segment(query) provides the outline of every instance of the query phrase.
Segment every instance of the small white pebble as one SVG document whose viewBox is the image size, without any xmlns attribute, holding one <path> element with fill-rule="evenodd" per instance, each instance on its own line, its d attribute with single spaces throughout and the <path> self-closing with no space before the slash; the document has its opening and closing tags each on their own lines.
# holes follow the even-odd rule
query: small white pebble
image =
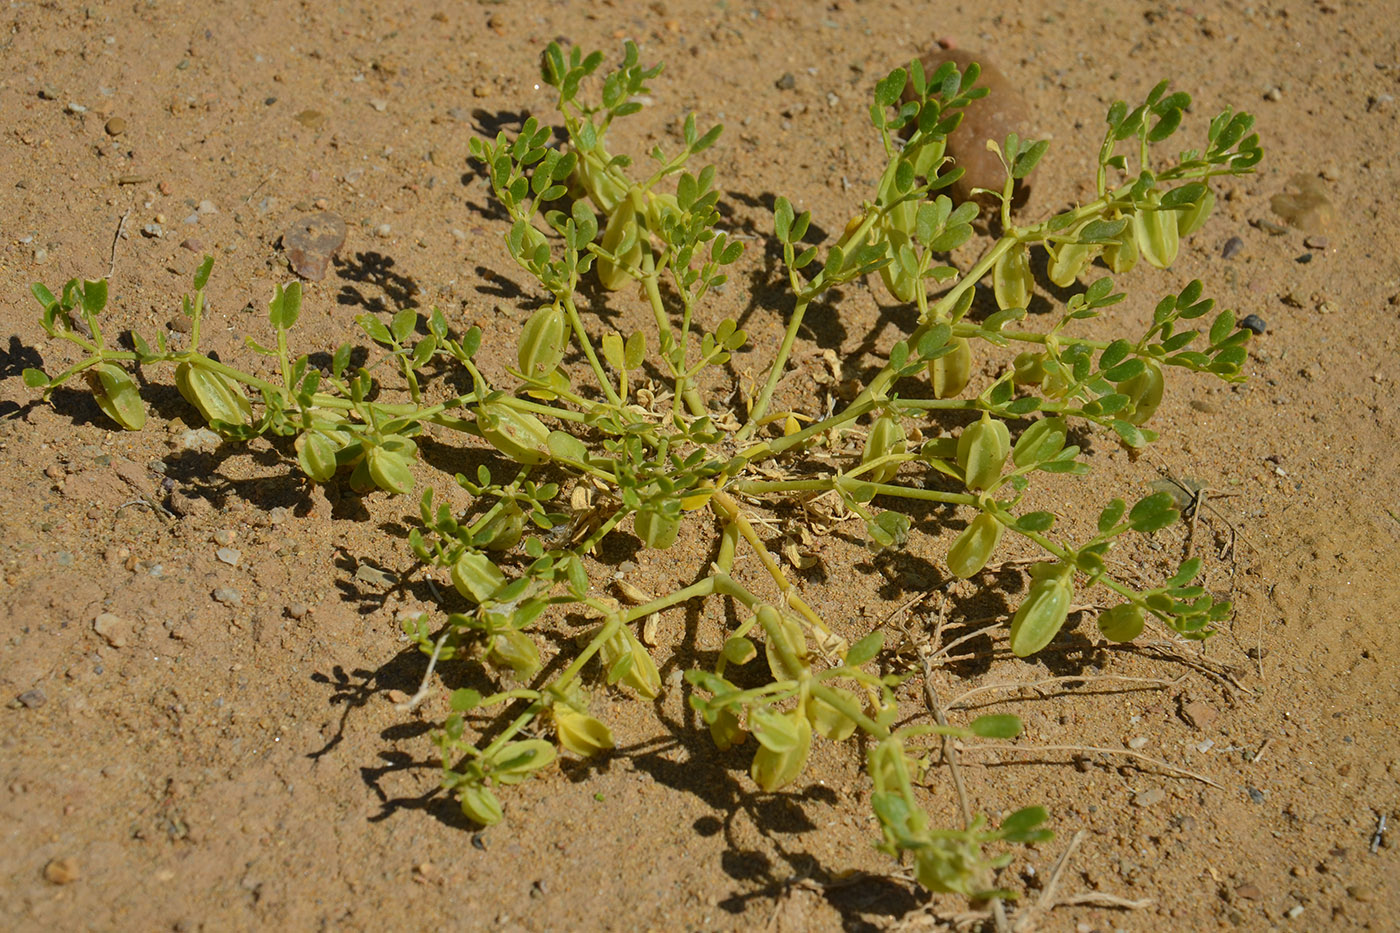
<svg viewBox="0 0 1400 933">
<path fill-rule="evenodd" d="M 389 224 L 385 223 L 378 225 L 375 229 L 375 236 L 382 238 L 388 238 L 391 234 L 391 228 Z"/>
<path fill-rule="evenodd" d="M 1141 749 L 1149 744 L 1149 739 L 1144 736 L 1139 736 L 1129 739 L 1126 744 L 1129 748 L 1136 750 Z"/>
</svg>

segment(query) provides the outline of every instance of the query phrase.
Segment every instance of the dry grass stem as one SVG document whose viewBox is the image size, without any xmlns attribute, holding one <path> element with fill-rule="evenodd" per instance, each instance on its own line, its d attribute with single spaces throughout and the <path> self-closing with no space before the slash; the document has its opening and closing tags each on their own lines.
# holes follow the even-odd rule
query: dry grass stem
<svg viewBox="0 0 1400 933">
<path fill-rule="evenodd" d="M 1144 685 L 1135 689 L 1163 689 L 1180 684 L 1186 675 L 1170 680 L 1106 674 L 1104 675 L 1072 675 L 1051 677 L 1029 682 L 1005 682 L 986 685 L 969 690 L 950 701 L 946 707 L 950 709 L 962 707 L 972 697 L 983 693 L 1006 690 L 1034 689 L 1055 684 L 1074 682 L 1085 684 L 1110 681 Z M 1008 702 L 1016 698 L 1009 698 L 1000 702 Z"/>
<path fill-rule="evenodd" d="M 1021 754 L 1050 752 L 1095 753 L 1125 757 L 1146 763 L 1162 769 L 1172 775 L 1192 779 L 1218 789 L 1224 789 L 1222 785 L 1203 775 L 1171 764 L 1165 761 L 1128 749 L 1124 749 L 1093 746 L 1061 745 L 1030 745 L 1026 746 L 981 744 L 969 745 L 958 743 L 958 748 L 965 752 L 980 752 L 984 751 L 1009 752 Z"/>
</svg>

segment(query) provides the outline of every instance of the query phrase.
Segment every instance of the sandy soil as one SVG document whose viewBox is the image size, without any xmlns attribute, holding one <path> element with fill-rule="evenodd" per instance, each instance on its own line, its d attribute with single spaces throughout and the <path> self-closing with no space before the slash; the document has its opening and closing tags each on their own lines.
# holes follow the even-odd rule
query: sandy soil
<svg viewBox="0 0 1400 933">
<path fill-rule="evenodd" d="M 142 0 L 123 4 L 8 3 L 1 35 L 0 313 L 11 336 L 0 362 L 0 495 L 4 502 L 0 742 L 0 925 L 12 930 L 449 929 L 934 929 L 968 905 L 924 895 L 877 854 L 857 750 L 823 745 L 792 793 L 755 794 L 744 753 L 716 754 L 673 689 L 653 710 L 619 695 L 603 701 L 620 750 L 599 764 L 570 763 L 510 792 L 507 823 L 480 834 L 439 791 L 429 729 L 447 707 L 441 694 L 406 721 L 387 697 L 415 689 L 424 662 L 398 635 L 395 618 L 426 591 L 386 584 L 365 568 L 408 574 L 411 502 L 307 487 L 267 442 L 208 455 L 177 449 L 190 410 L 159 373 L 145 431 L 120 433 L 77 391 L 36 405 L 19 372 L 71 359 L 43 341 L 28 283 L 111 275 L 113 328 L 168 329 L 203 251 L 216 256 L 207 339 L 225 358 L 250 359 L 242 336 L 266 337 L 265 301 L 288 273 L 280 233 L 321 201 L 351 227 L 341 262 L 308 290 L 299 338 L 310 352 L 354 337 L 354 314 L 438 305 L 459 326 L 484 325 L 490 367 L 509 360 L 524 306 L 484 181 L 466 161 L 467 139 L 551 110 L 534 72 L 542 45 L 558 37 L 614 55 L 625 37 L 668 66 L 631 138 L 638 153 L 668 138 L 688 110 L 728 126 L 714 157 L 733 229 L 767 232 L 772 195 L 786 195 L 827 231 L 839 230 L 880 165 L 864 111 L 873 81 L 941 35 L 987 52 L 1022 86 L 1051 149 L 1028 210 L 1045 212 L 1084 195 L 1106 106 L 1168 77 L 1196 96 L 1188 133 L 1225 105 L 1254 110 L 1267 155 L 1258 175 L 1226 185 L 1217 214 L 1166 274 L 1143 268 L 1126 277 L 1136 314 L 1196 276 L 1222 304 L 1266 319 L 1243 387 L 1179 378 L 1159 417 L 1164 440 L 1139 461 L 1097 443 L 1100 486 L 1050 486 L 1045 504 L 1085 513 L 1120 490 L 1131 499 L 1164 470 L 1211 488 L 1193 545 L 1218 554 L 1206 582 L 1237 597 L 1236 619 L 1203 648 L 1106 650 L 1086 622 L 1033 665 L 981 655 L 937 673 L 941 694 L 1076 673 L 1166 679 L 1167 687 L 1108 680 L 982 695 L 982 709 L 1023 715 L 1030 746 L 1134 747 L 1198 778 L 1118 754 L 983 755 L 967 768 L 975 806 L 994 815 L 1037 801 L 1049 807 L 1057 839 L 1020 855 L 1001 880 L 1032 902 L 1075 833 L 1084 833 L 1059 880 L 1059 898 L 1095 891 L 1146 902 L 1135 909 L 1061 905 L 1038 919 L 1044 930 L 1392 929 L 1400 903 L 1394 836 L 1372 837 L 1400 805 L 1395 570 L 1400 564 L 1400 447 L 1396 408 L 1397 247 L 1393 236 L 1400 31 L 1386 4 L 1336 0 L 1181 5 L 1075 0 L 1038 15 L 1003 0 L 932 8 L 909 0 L 755 5 L 728 2 L 290 5 Z M 873 562 L 840 536 L 815 544 L 827 570 L 802 582 L 820 611 L 856 635 L 942 582 L 936 525 L 897 562 Z M 827 348 L 859 367 L 878 358 L 905 319 L 877 289 L 853 288 L 816 318 L 783 391 L 799 404 Z M 737 365 L 759 366 L 781 332 L 783 302 L 761 248 L 753 248 L 715 313 L 743 313 L 756 349 Z M 1337 218 L 1307 241 L 1269 206 L 1298 173 L 1318 180 Z M 640 556 L 634 578 L 658 590 L 695 572 L 704 542 L 685 539 L 673 552 Z M 663 640 L 717 647 L 722 616 L 713 608 L 664 619 Z M 1180 528 L 1135 557 L 1151 575 L 1188 545 Z M 956 820 L 947 772 L 934 773 L 928 799 L 938 818 Z M 897 618 L 915 639 L 928 637 L 931 601 Z M 480 452 L 439 451 L 432 464 L 450 472 L 480 461 Z M 642 306 L 623 293 L 610 308 L 625 320 Z M 142 497 L 178 507 L 174 519 L 137 504 Z M 968 616 L 1005 606 L 962 600 Z"/>
</svg>

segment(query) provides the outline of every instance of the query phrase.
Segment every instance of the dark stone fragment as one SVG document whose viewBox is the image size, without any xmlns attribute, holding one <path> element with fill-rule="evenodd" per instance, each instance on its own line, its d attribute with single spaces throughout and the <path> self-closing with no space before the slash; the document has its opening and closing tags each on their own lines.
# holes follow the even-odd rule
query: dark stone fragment
<svg viewBox="0 0 1400 933">
<path fill-rule="evenodd" d="M 31 709 L 36 709 L 43 706 L 47 701 L 46 693 L 40 688 L 34 688 L 18 695 L 17 700 L 25 707 Z"/>
<path fill-rule="evenodd" d="M 1250 314 L 1238 322 L 1238 327 L 1248 330 L 1256 335 L 1260 335 L 1264 334 L 1267 328 L 1266 321 L 1256 314 Z"/>
</svg>

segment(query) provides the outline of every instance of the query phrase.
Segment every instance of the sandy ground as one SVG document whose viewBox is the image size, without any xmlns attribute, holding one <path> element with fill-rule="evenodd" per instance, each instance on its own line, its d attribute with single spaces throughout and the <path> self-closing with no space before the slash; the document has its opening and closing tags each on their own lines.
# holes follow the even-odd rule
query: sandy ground
<svg viewBox="0 0 1400 933">
<path fill-rule="evenodd" d="M 1396 577 L 1400 554 L 1396 331 L 1400 276 L 1393 236 L 1400 30 L 1386 3 L 1328 0 L 1190 7 L 1121 1 L 1064 3 L 1041 15 L 1013 3 L 578 3 L 302 5 L 150 1 L 116 4 L 7 3 L 1 18 L 0 313 L 11 336 L 0 362 L 0 495 L 4 502 L 0 662 L 0 925 L 13 930 L 449 929 L 788 930 L 934 929 L 969 906 L 923 894 L 877 853 L 857 750 L 824 744 L 790 793 L 756 794 L 742 752 L 718 755 L 673 690 L 653 710 L 619 695 L 602 700 L 620 751 L 598 764 L 569 763 L 509 793 L 507 823 L 480 834 L 439 791 L 429 729 L 447 708 L 442 693 L 405 721 L 386 696 L 415 689 L 424 661 L 399 638 L 395 618 L 425 591 L 384 584 L 373 568 L 406 575 L 412 502 L 306 487 L 271 443 L 205 454 L 177 449 L 180 432 L 198 419 L 158 372 L 145 431 L 117 433 L 82 393 L 36 405 L 20 371 L 72 361 L 43 340 L 27 285 L 111 274 L 113 328 L 169 329 L 201 254 L 216 255 L 206 340 L 227 359 L 249 360 L 243 335 L 264 339 L 271 286 L 291 278 L 278 239 L 293 220 L 323 206 L 346 219 L 350 239 L 327 279 L 307 286 L 301 349 L 320 352 L 355 336 L 354 314 L 439 306 L 457 327 L 484 326 L 488 367 L 509 361 L 525 300 L 484 181 L 466 159 L 468 137 L 552 112 L 534 70 L 542 46 L 556 37 L 615 55 L 625 37 L 668 66 L 630 137 L 637 153 L 668 139 L 687 111 L 728 126 L 714 156 L 732 230 L 771 231 L 766 203 L 780 193 L 838 232 L 880 166 L 864 110 L 873 81 L 941 36 L 986 52 L 1025 89 L 1041 134 L 1054 139 L 1028 212 L 1046 212 L 1085 195 L 1106 106 L 1168 77 L 1195 96 L 1188 134 L 1225 105 L 1253 110 L 1267 155 L 1258 175 L 1226 184 L 1216 215 L 1167 273 L 1141 268 L 1125 278 L 1136 314 L 1196 276 L 1223 305 L 1265 318 L 1243 387 L 1179 378 L 1159 417 L 1163 440 L 1136 463 L 1104 441 L 1094 455 L 1104 487 L 1057 485 L 1044 506 L 1085 513 L 1120 491 L 1132 499 L 1164 470 L 1211 489 L 1191 543 L 1215 555 L 1206 582 L 1237 599 L 1236 618 L 1203 648 L 1106 650 L 1088 622 L 1066 635 L 1071 649 L 1027 664 L 978 656 L 937 672 L 942 695 L 1075 673 L 1166 680 L 1167 686 L 1107 680 L 986 694 L 980 711 L 1017 712 L 1029 725 L 1024 746 L 1127 747 L 1196 776 L 1120 755 L 1056 751 L 982 756 L 967 768 L 974 805 L 994 816 L 1033 802 L 1049 807 L 1056 840 L 1021 853 L 1000 880 L 1032 903 L 1076 832 L 1057 897 L 1097 892 L 1145 902 L 1133 910 L 1066 904 L 1038 918 L 1044 930 L 1392 929 L 1400 902 L 1394 836 L 1373 837 L 1399 803 Z M 938 528 L 916 533 L 906 559 L 880 564 L 839 536 L 815 544 L 827 571 L 802 581 L 808 599 L 855 635 L 941 583 Z M 814 318 L 783 391 L 799 405 L 826 348 L 860 368 L 888 348 L 903 318 L 877 289 L 859 286 Z M 757 368 L 781 333 L 783 302 L 761 248 L 752 248 L 715 313 L 743 314 L 755 349 L 735 362 Z M 1336 218 L 1308 238 L 1269 208 L 1298 174 L 1317 181 Z M 655 589 L 690 579 L 706 551 L 688 536 L 672 552 L 640 556 L 634 575 Z M 663 619 L 663 638 L 718 646 L 721 614 L 710 608 Z M 1150 575 L 1188 546 L 1183 527 L 1137 557 Z M 927 799 L 938 819 L 957 819 L 946 772 L 933 773 Z M 430 462 L 451 473 L 481 456 L 440 449 Z M 926 639 L 933 617 L 922 603 L 898 623 Z M 132 502 L 142 497 L 181 506 L 173 519 Z M 609 310 L 627 319 L 643 305 L 620 293 Z"/>
</svg>

